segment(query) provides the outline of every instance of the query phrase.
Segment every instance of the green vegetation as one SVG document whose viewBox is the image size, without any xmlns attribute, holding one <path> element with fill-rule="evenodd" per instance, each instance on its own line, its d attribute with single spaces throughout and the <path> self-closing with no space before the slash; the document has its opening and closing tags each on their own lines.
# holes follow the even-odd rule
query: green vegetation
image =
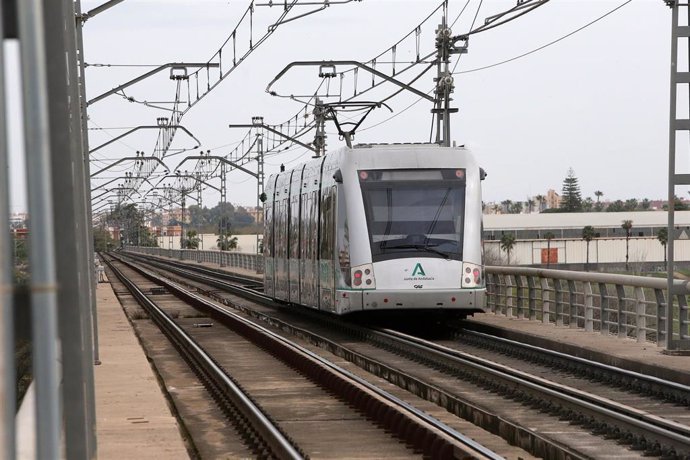
<svg viewBox="0 0 690 460">
<path fill-rule="evenodd" d="M 140 246 L 147 246 L 158 247 L 156 236 L 150 232 L 149 228 L 145 224 L 145 216 L 143 212 L 139 210 L 134 203 L 117 205 L 111 212 L 106 215 L 103 221 L 103 225 L 118 227 L 120 230 L 120 244 L 130 244 Z M 98 241 L 93 242 L 95 247 Z M 107 245 L 107 239 L 105 244 Z"/>
<path fill-rule="evenodd" d="M 629 241 L 631 234 L 631 230 L 633 226 L 632 224 L 632 220 L 623 220 L 621 227 L 625 230 L 626 234 L 626 254 L 625 263 L 626 271 L 629 271 Z"/>
<path fill-rule="evenodd" d="M 112 250 L 115 247 L 116 243 L 111 236 L 110 232 L 106 228 L 93 228 L 94 248 L 95 252 L 104 252 Z"/>
<path fill-rule="evenodd" d="M 663 247 L 664 257 L 664 263 L 668 262 L 667 261 L 667 249 L 666 249 L 668 241 L 668 232 L 667 228 L 661 228 L 657 233 L 657 238 L 660 243 Z"/>
<path fill-rule="evenodd" d="M 217 242 L 217 247 L 222 251 L 227 251 L 232 249 L 236 249 L 238 245 L 238 237 L 233 237 L 229 230 L 224 234 L 219 235 Z"/>
<path fill-rule="evenodd" d="M 563 183 L 560 210 L 563 212 L 583 212 L 583 203 L 579 185 L 573 169 L 569 168 L 568 173 Z"/>
<path fill-rule="evenodd" d="M 595 231 L 593 227 L 588 225 L 583 228 L 582 233 L 582 239 L 586 241 L 586 271 L 589 271 L 589 250 L 590 242 L 594 239 L 595 235 Z"/>
<path fill-rule="evenodd" d="M 515 236 L 511 233 L 505 233 L 501 235 L 500 246 L 507 254 L 507 265 L 510 265 L 510 254 L 514 246 L 516 241 Z"/>
<path fill-rule="evenodd" d="M 184 249 L 198 249 L 201 240 L 197 235 L 197 230 L 190 230 L 186 232 L 186 236 L 182 243 Z"/>
<path fill-rule="evenodd" d="M 202 207 L 195 205 L 189 206 L 188 211 L 188 220 L 185 224 L 197 229 L 201 233 L 222 233 L 232 226 L 237 234 L 250 233 L 255 233 L 263 230 L 255 224 L 254 219 L 244 208 L 237 208 L 229 203 L 219 204 L 212 208 Z"/>
</svg>

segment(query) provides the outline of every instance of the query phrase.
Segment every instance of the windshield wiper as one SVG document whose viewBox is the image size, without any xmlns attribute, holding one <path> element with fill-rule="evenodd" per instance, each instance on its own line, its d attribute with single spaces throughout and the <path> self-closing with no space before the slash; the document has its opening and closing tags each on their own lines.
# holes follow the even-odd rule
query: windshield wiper
<svg viewBox="0 0 690 460">
<path fill-rule="evenodd" d="M 412 244 L 397 244 L 399 245 L 385 246 L 381 246 L 381 249 L 385 250 L 386 249 L 416 249 L 421 250 L 432 253 L 438 254 L 446 259 L 450 259 L 450 255 L 447 253 L 436 249 L 432 246 L 436 246 L 438 245 Z"/>
</svg>

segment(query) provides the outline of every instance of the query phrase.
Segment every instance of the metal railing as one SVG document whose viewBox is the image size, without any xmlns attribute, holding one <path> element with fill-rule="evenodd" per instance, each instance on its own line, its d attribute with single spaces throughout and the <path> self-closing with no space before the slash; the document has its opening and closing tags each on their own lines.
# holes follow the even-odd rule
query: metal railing
<svg viewBox="0 0 690 460">
<path fill-rule="evenodd" d="M 668 339 L 666 335 L 666 299 L 667 283 L 664 278 L 520 267 L 493 266 L 486 267 L 487 301 L 486 309 L 496 314 L 528 319 L 573 328 L 582 328 L 586 331 L 636 339 L 638 342 L 651 341 L 668 348 Z M 128 251 L 198 262 L 215 263 L 222 267 L 237 268 L 263 273 L 263 256 L 224 251 L 184 250 L 144 247 L 127 247 Z M 673 340 L 677 348 L 690 348 L 690 315 L 687 297 L 690 293 L 688 281 L 676 280 L 672 304 Z"/>
<path fill-rule="evenodd" d="M 189 260 L 201 263 L 214 263 L 222 267 L 237 268 L 254 271 L 257 273 L 263 273 L 263 256 L 259 254 L 238 253 L 238 252 L 214 250 L 176 249 L 168 249 L 156 247 L 143 247 L 127 246 L 125 250 L 129 251 L 164 257 L 174 258 L 180 260 Z"/>
<path fill-rule="evenodd" d="M 685 349 L 690 342 L 690 326 L 687 297 L 690 292 L 687 281 L 676 280 L 672 300 L 673 337 L 668 338 L 666 332 L 666 301 L 667 282 L 663 278 L 516 267 L 487 267 L 487 309 L 494 313 L 575 328 L 583 328 L 588 332 L 598 331 L 604 334 L 614 334 L 620 337 L 636 338 L 638 342 L 651 341 L 660 346 L 668 346 L 669 339 L 677 342 Z"/>
</svg>

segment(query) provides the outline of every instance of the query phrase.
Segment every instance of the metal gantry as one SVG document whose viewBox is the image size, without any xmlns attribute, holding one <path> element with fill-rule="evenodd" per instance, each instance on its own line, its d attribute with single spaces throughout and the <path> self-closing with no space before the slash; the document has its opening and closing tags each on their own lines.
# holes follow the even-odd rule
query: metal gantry
<svg viewBox="0 0 690 460">
<path fill-rule="evenodd" d="M 686 107 L 690 102 L 690 97 L 686 94 L 684 101 L 679 100 L 678 85 L 690 85 L 690 54 L 682 57 L 684 69 L 679 69 L 678 62 L 681 58 L 678 53 L 680 40 L 684 40 L 690 47 L 690 7 L 687 2 L 664 0 L 672 10 L 671 46 L 669 142 L 668 171 L 668 208 L 667 279 L 668 301 L 658 310 L 658 321 L 664 325 L 661 332 L 665 335 L 660 343 L 670 351 L 681 350 L 690 351 L 689 318 L 688 307 L 685 295 L 685 283 L 681 283 L 674 279 L 675 263 L 674 241 L 678 235 L 675 228 L 675 213 L 676 187 L 690 185 L 690 173 L 678 173 L 676 167 L 677 155 L 680 151 L 676 143 L 678 134 L 685 134 L 684 139 L 690 134 L 690 119 L 678 117 L 677 109 L 679 101 Z M 674 297 L 678 299 L 677 306 L 673 301 Z M 677 323 L 678 331 L 674 330 Z M 681 21 L 683 15 L 685 20 Z"/>
</svg>

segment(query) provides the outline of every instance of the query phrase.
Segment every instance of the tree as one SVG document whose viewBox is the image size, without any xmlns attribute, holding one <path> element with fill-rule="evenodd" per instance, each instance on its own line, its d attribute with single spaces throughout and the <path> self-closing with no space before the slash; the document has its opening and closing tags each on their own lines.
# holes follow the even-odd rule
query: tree
<svg viewBox="0 0 690 460">
<path fill-rule="evenodd" d="M 510 213 L 512 205 L 512 200 L 508 199 L 505 200 L 500 203 L 503 205 L 503 210 L 506 214 Z"/>
<path fill-rule="evenodd" d="M 605 194 L 601 191 L 595 191 L 594 193 L 597 199 L 597 201 L 594 207 L 597 212 L 601 212 L 603 209 L 603 204 L 600 203 L 600 198 Z"/>
<path fill-rule="evenodd" d="M 98 252 L 103 252 L 110 251 L 114 246 L 114 242 L 111 236 L 109 231 L 104 228 L 93 227 L 94 250 Z"/>
<path fill-rule="evenodd" d="M 588 225 L 583 228 L 582 233 L 582 239 L 586 241 L 586 271 L 589 271 L 589 249 L 590 243 L 595 236 L 595 231 L 593 227 Z"/>
<path fill-rule="evenodd" d="M 607 212 L 624 212 L 625 210 L 625 205 L 622 200 L 616 200 L 607 207 Z"/>
<path fill-rule="evenodd" d="M 632 198 L 625 201 L 625 205 L 624 206 L 626 211 L 634 211 L 636 210 L 638 206 L 638 202 L 636 199 Z"/>
<path fill-rule="evenodd" d="M 522 212 L 523 208 L 523 203 L 521 202 L 515 202 L 510 205 L 508 213 L 513 214 L 519 214 Z"/>
<path fill-rule="evenodd" d="M 526 202 L 528 208 L 528 212 L 531 213 L 533 212 L 536 201 L 532 198 L 528 198 L 528 199 Z"/>
<path fill-rule="evenodd" d="M 506 252 L 507 256 L 507 264 L 510 265 L 510 254 L 515 244 L 515 236 L 511 233 L 503 233 L 500 240 L 500 247 Z"/>
<path fill-rule="evenodd" d="M 667 261 L 667 251 L 668 235 L 668 231 L 666 227 L 659 229 L 657 233 L 657 238 L 663 247 L 664 257 L 664 263 L 668 262 Z"/>
<path fill-rule="evenodd" d="M 582 199 L 577 177 L 576 177 L 573 169 L 569 168 L 567 177 L 564 179 L 560 207 L 565 212 L 582 212 Z"/>
<path fill-rule="evenodd" d="M 555 238 L 555 236 L 551 231 L 547 232 L 542 236 L 547 240 L 547 268 L 551 267 L 550 266 L 550 252 L 551 240 Z"/>
<path fill-rule="evenodd" d="M 543 211 L 544 207 L 544 204 L 546 200 L 546 197 L 543 195 L 537 195 L 536 194 L 535 199 L 539 205 L 538 211 L 540 212 Z"/>
<path fill-rule="evenodd" d="M 642 210 L 649 210 L 651 206 L 651 202 L 649 199 L 645 198 L 644 198 L 641 203 L 641 206 Z"/>
<path fill-rule="evenodd" d="M 585 212 L 591 212 L 595 206 L 593 201 L 591 197 L 587 197 L 583 202 L 583 205 L 582 210 Z"/>
<path fill-rule="evenodd" d="M 621 227 L 625 230 L 626 234 L 626 269 L 626 273 L 629 269 L 629 239 L 631 234 L 631 230 L 633 226 L 632 224 L 632 220 L 623 220 Z"/>
<path fill-rule="evenodd" d="M 675 196 L 674 197 L 674 210 L 688 210 L 688 207 L 685 202 L 682 201 L 679 197 Z"/>
<path fill-rule="evenodd" d="M 236 249 L 238 245 L 238 240 L 237 236 L 233 237 L 230 231 L 225 232 L 227 233 L 219 235 L 217 240 L 217 244 L 218 248 L 222 251 L 227 251 L 232 249 Z"/>
<path fill-rule="evenodd" d="M 111 212 L 106 215 L 104 222 L 107 225 L 119 228 L 120 232 L 120 244 L 138 244 L 141 236 L 140 228 L 144 225 L 144 218 L 143 213 L 138 210 L 136 204 L 131 203 L 127 204 L 119 204 L 114 207 Z"/>
<path fill-rule="evenodd" d="M 186 233 L 186 237 L 183 241 L 183 249 L 198 249 L 199 244 L 201 239 L 197 236 L 197 230 L 188 230 Z"/>
</svg>

